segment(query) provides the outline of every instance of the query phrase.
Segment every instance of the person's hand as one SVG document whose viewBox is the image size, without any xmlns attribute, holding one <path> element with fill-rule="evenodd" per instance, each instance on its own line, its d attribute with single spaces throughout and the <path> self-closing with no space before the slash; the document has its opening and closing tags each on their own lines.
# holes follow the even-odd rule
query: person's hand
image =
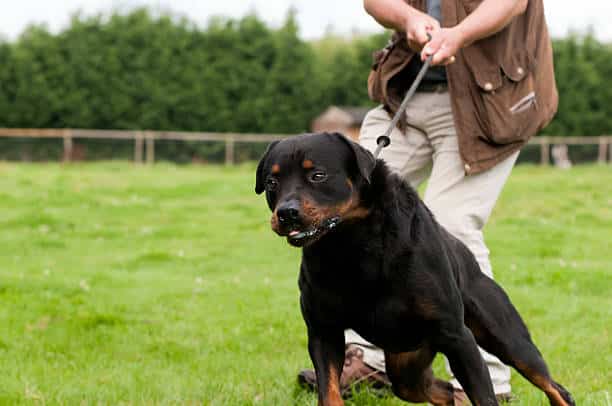
<svg viewBox="0 0 612 406">
<path fill-rule="evenodd" d="M 406 20 L 405 29 L 409 47 L 415 52 L 420 53 L 429 40 L 428 34 L 432 35 L 436 32 L 440 30 L 440 24 L 436 19 L 428 15 L 417 10 L 414 10 Z"/>
<path fill-rule="evenodd" d="M 423 48 L 421 54 L 421 58 L 424 62 L 431 54 L 433 56 L 431 65 L 447 65 L 454 62 L 456 53 L 464 46 L 463 36 L 459 30 L 455 28 L 443 28 L 436 31 L 432 32 L 432 38 Z"/>
</svg>

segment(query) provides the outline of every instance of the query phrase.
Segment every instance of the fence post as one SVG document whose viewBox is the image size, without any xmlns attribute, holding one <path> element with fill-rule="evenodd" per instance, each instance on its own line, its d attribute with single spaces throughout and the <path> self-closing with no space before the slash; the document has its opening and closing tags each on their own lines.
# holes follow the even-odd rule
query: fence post
<svg viewBox="0 0 612 406">
<path fill-rule="evenodd" d="M 233 135 L 228 135 L 225 142 L 226 142 L 225 149 L 225 164 L 228 165 L 233 165 L 235 161 L 235 140 Z"/>
<path fill-rule="evenodd" d="M 541 141 L 541 164 L 542 166 L 546 166 L 550 165 L 550 147 L 549 142 L 547 138 L 542 138 Z"/>
<path fill-rule="evenodd" d="M 602 137 L 599 141 L 598 164 L 605 164 L 607 160 L 607 152 L 608 146 L 607 139 Z"/>
<path fill-rule="evenodd" d="M 73 153 L 73 145 L 72 132 L 70 129 L 67 129 L 63 130 L 63 157 L 62 161 L 65 163 L 71 162 Z"/>
<path fill-rule="evenodd" d="M 146 132 L 146 160 L 147 164 L 154 164 L 155 160 L 155 145 L 154 134 L 150 132 Z"/>
<path fill-rule="evenodd" d="M 134 162 L 137 164 L 142 164 L 143 160 L 143 148 L 144 150 L 143 134 L 141 131 L 137 131 L 135 135 L 134 144 Z"/>
</svg>

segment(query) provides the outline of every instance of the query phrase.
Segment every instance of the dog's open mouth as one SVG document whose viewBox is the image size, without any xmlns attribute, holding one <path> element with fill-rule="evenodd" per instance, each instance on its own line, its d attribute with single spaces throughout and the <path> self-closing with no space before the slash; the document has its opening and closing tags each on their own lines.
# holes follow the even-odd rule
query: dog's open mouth
<svg viewBox="0 0 612 406">
<path fill-rule="evenodd" d="M 304 231 L 298 230 L 293 230 L 288 233 L 287 238 L 288 242 L 292 245 L 297 247 L 301 247 L 313 242 L 337 226 L 340 222 L 340 217 L 334 217 L 323 221 L 320 225 L 316 226 Z"/>
</svg>

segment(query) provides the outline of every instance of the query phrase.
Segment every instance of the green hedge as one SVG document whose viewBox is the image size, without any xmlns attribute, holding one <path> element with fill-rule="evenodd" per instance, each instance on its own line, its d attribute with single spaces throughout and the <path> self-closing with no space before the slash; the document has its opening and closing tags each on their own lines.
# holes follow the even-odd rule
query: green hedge
<svg viewBox="0 0 612 406">
<path fill-rule="evenodd" d="M 295 133 L 307 131 L 313 118 L 329 105 L 370 105 L 367 95 L 366 82 L 372 51 L 384 45 L 387 39 L 386 33 L 348 40 L 329 36 L 319 41 L 309 43 L 300 39 L 293 15 L 289 14 L 283 26 L 277 29 L 270 28 L 254 15 L 238 20 L 215 18 L 203 28 L 169 15 L 155 17 L 145 8 L 128 13 L 74 19 L 66 30 L 54 35 L 42 27 L 30 27 L 14 42 L 0 44 L 0 127 L 134 129 L 266 133 Z M 612 76 L 612 50 L 589 35 L 555 41 L 556 66 L 561 98 L 559 116 L 545 132 L 557 135 L 596 135 L 612 132 L 612 88 L 605 81 Z M 187 161 L 200 157 L 214 160 L 223 155 L 219 145 L 166 142 L 157 147 L 159 157 Z M 129 156 L 130 145 L 126 144 L 104 148 L 100 141 L 78 141 L 87 151 L 88 157 L 110 158 L 109 153 Z M 28 156 L 34 159 L 55 158 L 56 147 L 42 141 L 30 141 Z M 0 140 L 0 159 L 23 155 L 24 143 Z M 242 156 L 249 157 L 259 149 L 243 146 Z"/>
</svg>

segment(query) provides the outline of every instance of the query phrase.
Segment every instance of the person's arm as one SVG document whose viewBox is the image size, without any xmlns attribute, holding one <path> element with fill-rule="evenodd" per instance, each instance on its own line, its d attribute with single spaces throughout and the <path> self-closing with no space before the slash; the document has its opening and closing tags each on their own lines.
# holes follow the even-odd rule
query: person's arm
<svg viewBox="0 0 612 406">
<path fill-rule="evenodd" d="M 416 52 L 420 52 L 428 40 L 427 34 L 439 30 L 440 26 L 439 22 L 434 18 L 410 6 L 403 0 L 364 0 L 363 4 L 366 11 L 380 24 L 387 28 L 394 29 L 401 32 L 405 32 L 410 46 Z"/>
<path fill-rule="evenodd" d="M 463 41 L 466 46 L 476 41 L 490 36 L 500 31 L 508 25 L 513 18 L 525 12 L 527 6 L 528 0 L 484 0 L 476 10 L 466 17 L 456 28 L 463 33 Z"/>
<path fill-rule="evenodd" d="M 372 16 L 378 23 L 387 28 L 394 29 L 400 31 L 404 31 L 408 21 L 410 18 L 417 10 L 410 6 L 404 0 L 364 0 L 363 5 L 366 12 Z"/>
<path fill-rule="evenodd" d="M 434 54 L 432 64 L 447 64 L 459 49 L 481 39 L 488 37 L 500 31 L 509 24 L 514 17 L 523 13 L 527 6 L 528 0 L 484 0 L 477 8 L 460 23 L 454 27 L 442 29 L 432 33 L 432 39 L 424 48 L 422 54 L 422 59 L 425 60 L 430 55 Z"/>
</svg>

